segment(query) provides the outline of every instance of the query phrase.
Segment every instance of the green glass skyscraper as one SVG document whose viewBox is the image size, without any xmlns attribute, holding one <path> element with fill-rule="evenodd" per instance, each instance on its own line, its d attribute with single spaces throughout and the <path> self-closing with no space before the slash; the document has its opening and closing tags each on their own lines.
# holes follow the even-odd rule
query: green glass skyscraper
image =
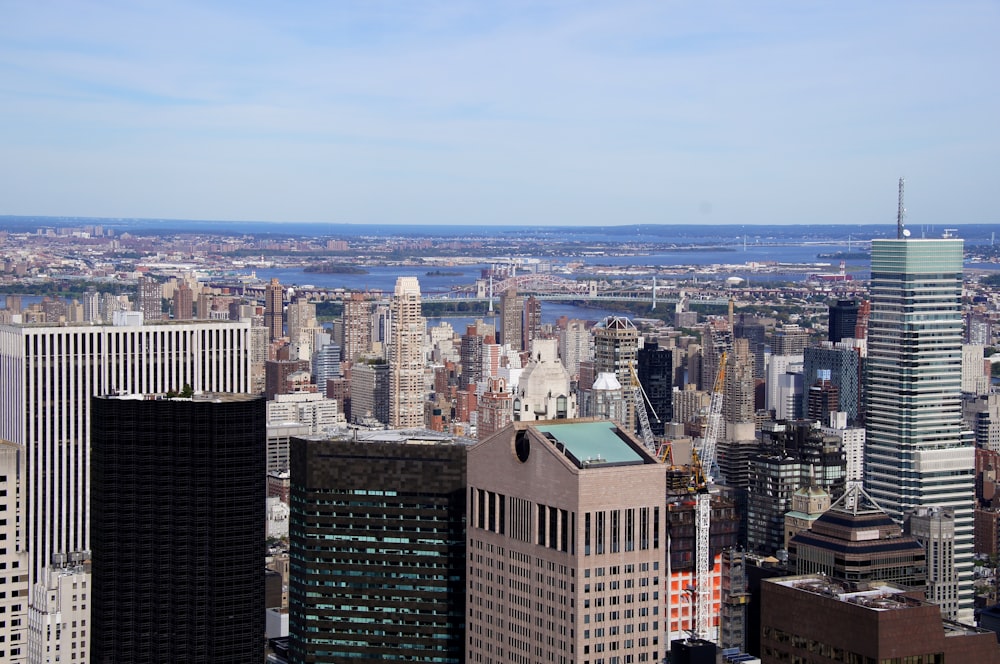
<svg viewBox="0 0 1000 664">
<path fill-rule="evenodd" d="M 961 406 L 962 322 L 961 306 L 963 243 L 960 239 L 902 239 L 873 240 L 872 249 L 868 346 L 866 427 L 867 431 L 865 484 L 869 493 L 888 514 L 901 523 L 905 511 L 918 507 L 941 506 L 955 509 L 955 597 L 942 608 L 951 616 L 971 619 L 972 604 L 974 469 L 974 447 L 962 434 Z"/>
</svg>

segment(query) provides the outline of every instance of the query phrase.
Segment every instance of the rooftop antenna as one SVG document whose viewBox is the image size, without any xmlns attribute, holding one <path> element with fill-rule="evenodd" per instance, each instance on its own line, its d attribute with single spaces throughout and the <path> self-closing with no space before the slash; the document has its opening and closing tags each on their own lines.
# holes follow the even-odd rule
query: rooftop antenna
<svg viewBox="0 0 1000 664">
<path fill-rule="evenodd" d="M 903 239 L 909 237 L 910 234 L 908 230 L 904 229 L 904 218 L 905 214 L 904 201 L 904 178 L 900 176 L 898 184 L 898 201 L 897 224 L 897 239 Z"/>
</svg>

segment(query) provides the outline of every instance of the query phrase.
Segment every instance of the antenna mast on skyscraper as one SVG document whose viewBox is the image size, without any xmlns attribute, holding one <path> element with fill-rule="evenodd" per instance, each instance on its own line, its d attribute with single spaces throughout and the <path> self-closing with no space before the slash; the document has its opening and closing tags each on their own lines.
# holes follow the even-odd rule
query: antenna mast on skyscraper
<svg viewBox="0 0 1000 664">
<path fill-rule="evenodd" d="M 904 178 L 900 176 L 898 184 L 898 201 L 897 224 L 897 239 L 902 239 L 909 236 L 909 234 L 904 228 L 904 216 L 905 212 L 904 203 Z"/>
</svg>

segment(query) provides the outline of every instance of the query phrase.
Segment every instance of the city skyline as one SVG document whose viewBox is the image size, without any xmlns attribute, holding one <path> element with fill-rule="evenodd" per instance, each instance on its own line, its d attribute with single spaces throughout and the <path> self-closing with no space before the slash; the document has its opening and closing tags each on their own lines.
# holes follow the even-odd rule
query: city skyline
<svg viewBox="0 0 1000 664">
<path fill-rule="evenodd" d="M 10 7 L 0 31 L 0 134 L 8 151 L 2 178 L 5 214 L 297 221 L 367 224 L 445 224 L 606 225 L 652 223 L 749 224 L 872 223 L 894 219 L 895 198 L 885 193 L 899 174 L 909 178 L 909 219 L 914 225 L 993 222 L 989 181 L 1000 140 L 994 122 L 1000 100 L 986 68 L 1000 53 L 994 34 L 1000 22 L 995 4 L 973 1 L 956 4 L 802 5 L 778 2 L 748 8 L 678 3 L 575 4 L 479 6 L 448 2 L 386 8 L 363 4 L 298 4 L 293 10 L 239 5 L 114 6 L 109 4 Z"/>
</svg>

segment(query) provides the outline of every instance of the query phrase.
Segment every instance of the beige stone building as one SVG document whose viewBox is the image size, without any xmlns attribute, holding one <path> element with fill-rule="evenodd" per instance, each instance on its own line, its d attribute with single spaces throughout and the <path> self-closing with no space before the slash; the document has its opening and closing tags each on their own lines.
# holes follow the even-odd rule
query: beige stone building
<svg viewBox="0 0 1000 664">
<path fill-rule="evenodd" d="M 668 609 L 661 590 L 666 549 L 665 467 L 649 455 L 635 438 L 608 420 L 575 420 L 531 423 L 516 422 L 470 449 L 468 457 L 469 497 L 467 527 L 468 564 L 466 662 L 486 664 L 552 662 L 559 664 L 577 664 L 658 662 L 665 656 L 664 619 Z"/>
</svg>

